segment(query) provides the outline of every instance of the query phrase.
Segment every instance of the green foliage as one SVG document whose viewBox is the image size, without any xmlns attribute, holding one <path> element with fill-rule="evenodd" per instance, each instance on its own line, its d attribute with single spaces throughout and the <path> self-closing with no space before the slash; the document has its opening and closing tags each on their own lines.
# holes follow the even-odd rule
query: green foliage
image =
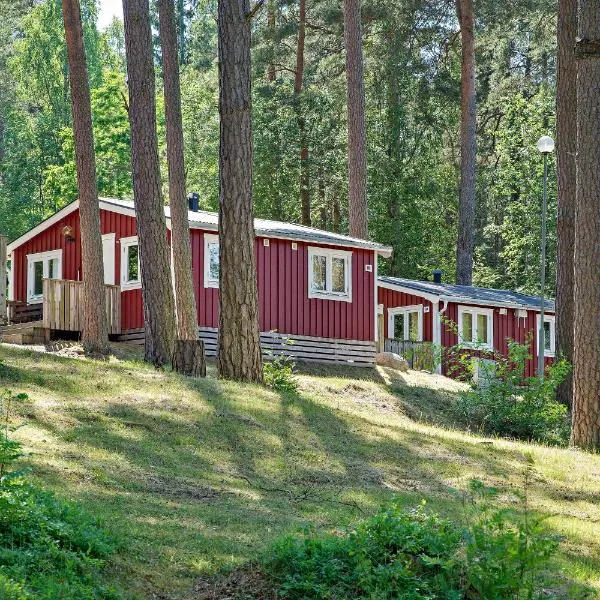
<svg viewBox="0 0 600 600">
<path fill-rule="evenodd" d="M 11 403 L 28 399 L 24 394 L 15 395 L 6 390 L 0 398 L 0 408 L 3 414 L 4 425 L 0 440 L 0 597 L 12 600 L 32 600 L 36 598 L 52 599 L 57 598 L 91 600 L 117 598 L 117 594 L 103 585 L 100 576 L 100 570 L 104 559 L 115 550 L 115 541 L 97 521 L 83 512 L 76 505 L 62 501 L 28 483 L 25 472 L 9 468 L 21 455 L 21 445 L 8 437 Z"/>
<path fill-rule="evenodd" d="M 300 599 L 371 598 L 420 600 L 478 598 L 489 600 L 512 598 L 534 598 L 541 590 L 540 573 L 558 546 L 558 540 L 543 531 L 543 519 L 532 516 L 524 499 L 524 514 L 520 516 L 496 508 L 491 501 L 496 491 L 484 487 L 480 482 L 472 482 L 464 523 L 447 519 L 427 509 L 424 502 L 417 508 L 408 511 L 398 502 L 357 525 L 355 529 L 322 536 L 306 534 L 302 538 L 287 536 L 274 545 L 264 560 L 265 571 L 275 581 L 281 598 Z"/>
<path fill-rule="evenodd" d="M 295 364 L 289 355 L 273 357 L 269 360 L 264 362 L 263 367 L 263 377 L 265 385 L 277 391 L 284 392 L 295 392 L 298 388 L 298 381 L 294 374 L 294 370 Z"/>
<path fill-rule="evenodd" d="M 566 360 L 560 359 L 547 368 L 543 380 L 538 377 L 525 377 L 525 363 L 530 357 L 528 344 L 522 345 L 511 341 L 507 358 L 500 357 L 493 363 L 494 373 L 486 379 L 486 385 L 474 387 L 460 395 L 454 407 L 454 411 L 457 419 L 471 429 L 486 433 L 551 444 L 564 444 L 568 442 L 570 431 L 566 407 L 555 400 L 557 388 L 570 372 L 571 366 Z"/>
</svg>

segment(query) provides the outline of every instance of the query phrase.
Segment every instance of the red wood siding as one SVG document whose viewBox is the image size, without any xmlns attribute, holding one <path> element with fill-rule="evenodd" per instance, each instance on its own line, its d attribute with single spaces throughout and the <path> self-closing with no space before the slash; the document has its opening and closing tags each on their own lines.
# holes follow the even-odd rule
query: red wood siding
<svg viewBox="0 0 600 600">
<path fill-rule="evenodd" d="M 261 330 L 309 336 L 372 341 L 375 337 L 375 254 L 373 250 L 352 249 L 352 302 L 308 298 L 308 249 L 312 244 L 297 241 L 297 250 L 292 250 L 292 240 L 269 239 L 269 246 L 264 246 L 262 237 L 256 239 L 256 248 Z M 82 280 L 82 275 L 78 210 L 75 211 L 13 251 L 15 270 L 14 289 L 15 299 L 26 300 L 26 284 L 27 254 L 63 248 L 63 279 Z M 193 275 L 198 307 L 198 322 L 201 327 L 218 327 L 218 289 L 204 287 L 204 231 L 193 229 L 191 233 L 193 260 Z M 115 264 L 116 283 L 120 282 L 120 238 L 137 235 L 135 218 L 110 211 L 101 211 L 101 234 L 116 233 Z M 121 326 L 123 331 L 144 327 L 141 289 L 122 291 L 122 309 Z M 73 228 L 74 242 L 66 242 L 60 232 L 66 224 Z M 366 265 L 372 265 L 372 272 L 365 271 Z"/>
<path fill-rule="evenodd" d="M 378 289 L 378 303 L 384 305 L 384 329 L 386 337 L 392 337 L 388 329 L 388 309 L 397 307 L 417 305 L 422 304 L 424 308 L 428 307 L 430 312 L 423 312 L 423 341 L 429 342 L 433 341 L 433 312 L 432 303 L 420 296 L 380 287 Z"/>
<path fill-rule="evenodd" d="M 365 271 L 366 264 L 374 265 L 375 258 L 373 250 L 352 249 L 352 302 L 308 298 L 308 247 L 317 245 L 297 242 L 297 250 L 292 250 L 292 240 L 269 239 L 269 246 L 264 246 L 263 238 L 256 238 L 257 269 L 260 310 L 260 331 L 276 330 L 281 333 L 343 339 L 374 340 L 374 273 Z M 204 287 L 204 232 L 195 228 L 192 232 L 193 266 L 195 288 L 197 292 L 198 322 L 201 327 L 218 327 L 218 289 Z"/>
</svg>

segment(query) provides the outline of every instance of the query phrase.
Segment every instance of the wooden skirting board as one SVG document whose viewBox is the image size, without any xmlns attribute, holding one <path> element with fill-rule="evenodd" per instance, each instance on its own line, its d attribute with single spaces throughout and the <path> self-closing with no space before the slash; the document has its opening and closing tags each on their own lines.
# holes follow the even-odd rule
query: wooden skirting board
<svg viewBox="0 0 600 600">
<path fill-rule="evenodd" d="M 289 356 L 300 362 L 331 363 L 370 367 L 375 365 L 375 343 L 370 341 L 350 340 L 304 336 L 299 336 L 274 332 L 263 332 L 260 337 L 263 354 L 266 359 L 275 356 Z M 207 356 L 215 356 L 217 349 L 217 328 L 199 328 L 199 336 L 205 343 L 205 351 Z M 115 338 L 118 341 L 143 344 L 145 335 L 143 329 L 127 330 Z"/>
</svg>

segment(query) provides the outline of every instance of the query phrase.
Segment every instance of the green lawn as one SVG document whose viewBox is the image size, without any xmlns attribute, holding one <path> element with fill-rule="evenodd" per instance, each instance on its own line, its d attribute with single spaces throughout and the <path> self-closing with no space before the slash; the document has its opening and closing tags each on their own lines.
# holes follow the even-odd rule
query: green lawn
<svg viewBox="0 0 600 600">
<path fill-rule="evenodd" d="M 218 381 L 212 368 L 206 380 L 192 380 L 156 370 L 139 362 L 112 359 L 109 363 L 68 359 L 0 345 L 0 387 L 29 393 L 30 400 L 15 412 L 13 436 L 23 442 L 36 480 L 62 496 L 76 500 L 122 536 L 124 546 L 107 567 L 105 576 L 132 598 L 199 598 L 213 576 L 237 570 L 253 559 L 276 537 L 310 526 L 326 530 L 349 524 L 396 495 L 412 505 L 427 497 L 431 505 L 455 517 L 460 513 L 462 493 L 474 477 L 502 489 L 504 502 L 517 505 L 513 492 L 523 487 L 524 451 L 535 458 L 535 476 L 529 490 L 531 505 L 550 516 L 547 527 L 565 536 L 556 564 L 564 573 L 555 586 L 564 598 L 578 597 L 578 585 L 588 585 L 600 592 L 600 457 L 578 451 L 482 438 L 450 428 L 444 412 L 459 385 L 444 378 L 415 373 L 404 375 L 383 371 L 315 369 L 300 376 L 300 388 L 297 394 L 283 395 L 259 387 Z"/>
</svg>

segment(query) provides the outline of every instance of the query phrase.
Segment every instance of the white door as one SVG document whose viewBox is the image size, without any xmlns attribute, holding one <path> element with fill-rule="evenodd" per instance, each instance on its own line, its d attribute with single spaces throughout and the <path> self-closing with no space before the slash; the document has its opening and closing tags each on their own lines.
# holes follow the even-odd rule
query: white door
<svg viewBox="0 0 600 600">
<path fill-rule="evenodd" d="M 104 284 L 115 285 L 115 234 L 113 233 L 102 235 L 103 258 L 104 272 Z"/>
</svg>

